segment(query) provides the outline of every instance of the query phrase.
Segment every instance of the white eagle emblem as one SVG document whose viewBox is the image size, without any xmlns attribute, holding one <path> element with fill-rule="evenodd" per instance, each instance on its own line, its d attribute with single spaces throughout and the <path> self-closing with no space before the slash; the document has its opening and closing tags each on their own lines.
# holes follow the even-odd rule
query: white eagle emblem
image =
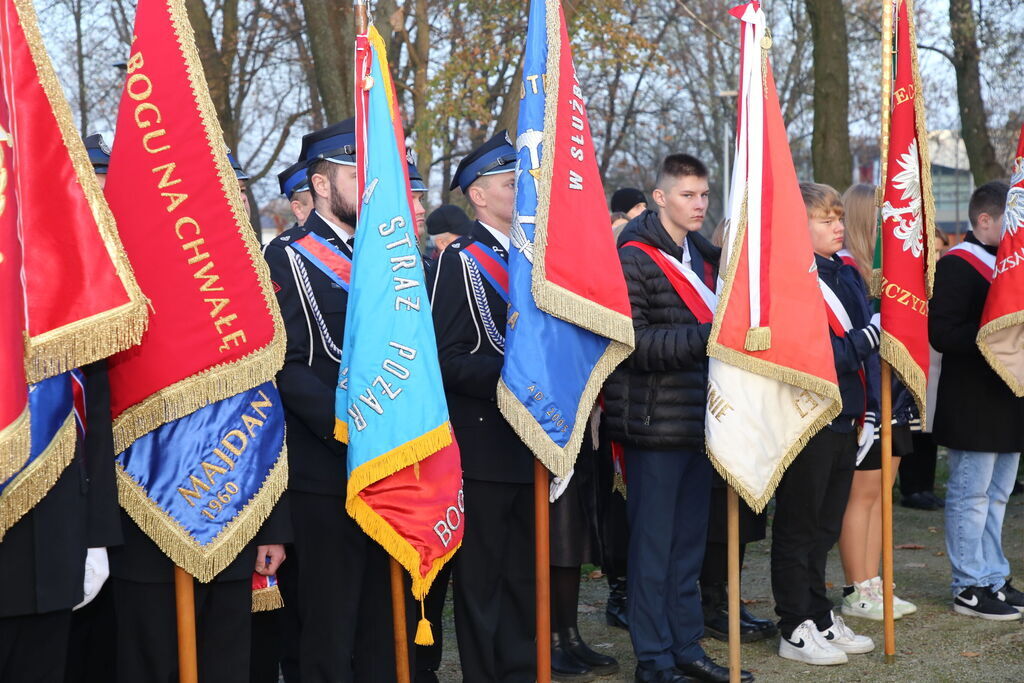
<svg viewBox="0 0 1024 683">
<path fill-rule="evenodd" d="M 1017 157 L 1015 162 L 1011 179 L 1011 187 L 1008 194 L 1003 223 L 1003 236 L 1013 236 L 1020 228 L 1024 227 L 1024 157 Z"/>
<path fill-rule="evenodd" d="M 902 191 L 901 199 L 908 202 L 904 207 L 895 207 L 889 202 L 885 202 L 882 207 L 882 216 L 883 224 L 892 218 L 896 223 L 893 229 L 893 235 L 898 239 L 903 240 L 903 251 L 910 251 L 916 259 L 922 256 L 923 248 L 922 192 L 920 174 L 920 160 L 917 140 L 913 139 L 906 153 L 900 155 L 897 160 L 901 170 L 891 178 L 892 185 Z"/>
</svg>

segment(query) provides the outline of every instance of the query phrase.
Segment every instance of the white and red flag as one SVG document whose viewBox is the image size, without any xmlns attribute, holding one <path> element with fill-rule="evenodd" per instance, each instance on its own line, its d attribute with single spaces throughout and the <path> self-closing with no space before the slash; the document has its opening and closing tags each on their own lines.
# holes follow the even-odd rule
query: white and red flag
<svg viewBox="0 0 1024 683">
<path fill-rule="evenodd" d="M 768 57 L 771 41 L 759 1 L 732 9 L 730 13 L 741 20 L 741 59 L 736 156 L 731 209 L 732 222 L 723 253 L 723 278 L 708 349 L 710 364 L 706 428 L 708 452 L 717 470 L 756 512 L 769 501 L 787 466 L 812 436 L 839 413 L 841 406 L 824 300 L 821 294 L 806 219 L 806 211 L 799 188 Z"/>
<path fill-rule="evenodd" d="M 926 391 L 930 354 L 928 340 L 928 308 L 934 264 L 930 238 L 934 231 L 934 201 L 932 196 L 926 127 L 915 40 L 912 0 L 889 0 L 893 6 L 893 37 L 892 74 L 888 84 L 889 102 L 888 126 L 883 112 L 882 146 L 885 163 L 882 177 L 883 197 L 879 243 L 881 256 L 879 290 L 882 336 L 880 350 L 883 360 L 889 363 L 914 397 L 922 414 L 925 414 Z"/>
<path fill-rule="evenodd" d="M 1003 219 L 1002 234 L 997 253 L 992 283 L 987 296 L 977 340 L 980 350 L 994 370 L 1000 375 L 1018 397 L 1024 397 L 1024 128 L 1023 126 L 1013 166 L 1010 189 Z"/>
</svg>

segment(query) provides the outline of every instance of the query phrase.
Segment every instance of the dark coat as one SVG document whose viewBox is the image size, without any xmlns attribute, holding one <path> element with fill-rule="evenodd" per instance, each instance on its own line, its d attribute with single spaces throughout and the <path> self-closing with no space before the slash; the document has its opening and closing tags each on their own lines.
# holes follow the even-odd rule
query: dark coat
<svg viewBox="0 0 1024 683">
<path fill-rule="evenodd" d="M 71 608 L 82 600 L 86 552 L 88 548 L 117 546 L 122 540 L 115 481 L 110 408 L 110 392 L 104 360 L 82 368 L 87 382 L 85 396 L 88 430 L 73 459 L 44 498 L 8 530 L 0 546 L 0 617 L 36 614 Z"/>
<path fill-rule="evenodd" d="M 264 249 L 283 319 L 287 340 L 285 364 L 276 377 L 285 412 L 289 458 L 289 488 L 310 493 L 345 496 L 347 478 L 346 447 L 334 438 L 335 410 L 335 395 L 340 363 L 340 349 L 343 344 L 348 293 L 289 246 L 308 233 L 317 234 L 351 257 L 352 251 L 317 213 L 312 212 L 303 227 L 292 228 L 271 241 Z M 307 295 L 303 280 L 307 280 L 312 299 Z"/>
<path fill-rule="evenodd" d="M 929 318 L 929 336 L 931 345 L 943 354 L 933 432 L 936 443 L 953 449 L 986 452 L 1018 452 L 1024 448 L 1024 398 L 1017 398 L 981 355 L 976 340 L 984 304 L 990 284 L 971 264 L 955 254 L 946 254 L 937 264 Z M 965 241 L 980 244 L 970 232 Z M 995 255 L 997 248 L 985 246 L 986 250 Z"/>
<path fill-rule="evenodd" d="M 878 352 L 879 333 L 875 330 L 869 334 L 863 330 L 870 324 L 871 312 L 864 283 L 856 268 L 844 264 L 837 255 L 829 259 L 815 255 L 819 278 L 830 287 L 842 304 L 848 315 L 853 328 L 841 337 L 829 330 L 839 387 L 843 404 L 841 413 L 829 427 L 833 430 L 846 433 L 855 430 L 855 422 L 867 413 L 867 420 L 877 425 L 879 421 L 880 407 L 880 364 Z M 861 379 L 862 368 L 866 379 Z"/>
<path fill-rule="evenodd" d="M 670 282 L 655 262 L 637 247 L 620 247 L 630 240 L 648 244 L 682 259 L 682 248 L 672 242 L 656 213 L 648 210 L 631 221 L 619 236 L 619 254 L 631 302 L 636 344 L 633 354 L 612 373 L 604 388 L 606 418 L 611 438 L 628 446 L 661 450 L 683 449 L 703 452 L 707 378 L 708 374 L 707 344 L 712 323 L 699 323 L 694 315 L 683 303 Z M 713 288 L 721 251 L 696 232 L 687 236 L 693 269 Z"/>
<path fill-rule="evenodd" d="M 474 240 L 507 262 L 508 253 L 482 225 L 476 222 L 470 235 L 459 237 L 443 251 L 437 264 L 431 288 L 431 302 L 441 370 L 451 422 L 461 453 L 464 477 L 475 480 L 523 484 L 533 482 L 533 456 L 501 414 L 496 404 L 496 391 L 504 359 L 503 348 L 507 314 L 507 304 L 484 277 L 480 278 L 491 320 L 485 321 L 474 299 L 470 275 L 460 251 Z"/>
</svg>

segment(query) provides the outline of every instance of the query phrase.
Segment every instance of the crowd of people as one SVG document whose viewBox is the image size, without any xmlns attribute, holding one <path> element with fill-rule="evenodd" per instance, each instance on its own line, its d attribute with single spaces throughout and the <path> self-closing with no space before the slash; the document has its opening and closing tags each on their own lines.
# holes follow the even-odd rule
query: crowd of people
<svg viewBox="0 0 1024 683">
<path fill-rule="evenodd" d="M 689 154 L 669 154 L 662 162 L 651 192 L 622 188 L 611 196 L 611 221 L 632 309 L 637 348 L 609 378 L 591 418 L 572 477 L 551 481 L 551 667 L 556 680 L 585 681 L 619 672 L 620 662 L 591 648 L 580 635 L 577 618 L 582 565 L 600 565 L 608 584 L 606 623 L 629 631 L 636 657 L 636 682 L 729 681 L 728 670 L 705 654 L 701 639 L 728 637 L 728 609 L 725 483 L 712 467 L 704 448 L 710 323 L 698 321 L 674 285 L 681 272 L 705 301 L 714 299 L 729 221 L 704 238 L 710 190 L 707 166 Z M 285 365 L 276 378 L 286 410 L 289 488 L 252 542 L 211 583 L 197 584 L 196 605 L 200 681 L 395 681 L 388 555 L 345 513 L 346 447 L 333 438 L 335 393 L 349 292 L 291 245 L 312 233 L 333 252 L 351 260 L 356 225 L 358 141 L 350 119 L 304 136 L 300 159 L 277 176 L 297 223 L 263 247 L 287 336 Z M 466 252 L 481 248 L 507 263 L 514 212 L 516 151 L 502 132 L 461 159 L 452 181 L 474 218 L 453 204 L 425 213 L 426 185 L 411 159 L 408 167 L 415 219 L 432 240 L 425 267 L 448 411 L 462 457 L 466 527 L 462 547 L 438 576 L 423 608 L 435 626 L 433 646 L 412 646 L 419 604 L 406 600 L 411 661 L 417 683 L 455 679 L 442 668 L 442 647 L 457 647 L 463 681 L 529 682 L 536 679 L 533 456 L 499 412 L 495 394 L 503 362 L 507 301 Z M 830 320 L 830 336 L 842 400 L 842 413 L 813 437 L 790 464 L 776 490 L 771 545 L 771 583 L 777 621 L 756 616 L 741 605 L 741 639 L 746 642 L 779 636 L 779 656 L 810 665 L 841 664 L 876 645 L 851 627 L 852 619 L 882 620 L 879 320 L 868 297 L 877 220 L 874 187 L 856 184 L 844 192 L 810 181 L 801 185 L 815 261 Z M 9 531 L 0 547 L 0 679 L 14 681 L 175 681 L 178 675 L 172 563 L 126 513 L 117 510 L 102 363 L 89 370 L 89 429 L 84 451 L 47 497 Z M 893 456 L 898 459 L 903 505 L 933 510 L 944 506 L 954 612 L 992 620 L 1020 620 L 1024 605 L 1001 544 L 1001 528 L 1024 440 L 1024 405 L 986 364 L 974 341 L 991 274 L 1008 187 L 995 181 L 975 189 L 968 208 L 972 231 L 938 260 L 930 317 L 934 396 L 924 417 L 905 387 L 893 381 Z M 250 575 L 276 574 L 285 608 L 251 614 Z M 766 537 L 767 515 L 740 505 L 740 550 Z M 85 576 L 85 606 L 81 560 L 96 548 L 108 550 L 110 581 Z M 948 448 L 950 475 L 944 503 L 934 492 L 936 446 Z M 825 581 L 827 556 L 837 542 L 846 584 L 833 596 Z M 450 588 L 457 643 L 444 643 L 441 622 Z M 87 142 L 96 173 L 105 174 L 106 150 L 95 136 Z M 896 597 L 895 618 L 915 614 L 915 605 Z M 82 514 L 74 529 L 58 524 L 70 508 Z M 249 178 L 232 158 L 241 189 Z"/>
</svg>

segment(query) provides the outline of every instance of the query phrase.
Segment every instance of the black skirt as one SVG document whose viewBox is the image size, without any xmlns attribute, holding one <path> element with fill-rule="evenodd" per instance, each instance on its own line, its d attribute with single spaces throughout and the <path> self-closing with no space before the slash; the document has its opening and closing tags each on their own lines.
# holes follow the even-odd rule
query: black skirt
<svg viewBox="0 0 1024 683">
<path fill-rule="evenodd" d="M 588 434 L 584 439 L 572 479 L 564 492 L 550 508 L 550 565 L 557 567 L 578 567 L 586 563 L 601 564 L 601 548 L 598 535 L 597 514 L 597 482 L 596 455 L 591 446 L 591 440 Z"/>
</svg>

